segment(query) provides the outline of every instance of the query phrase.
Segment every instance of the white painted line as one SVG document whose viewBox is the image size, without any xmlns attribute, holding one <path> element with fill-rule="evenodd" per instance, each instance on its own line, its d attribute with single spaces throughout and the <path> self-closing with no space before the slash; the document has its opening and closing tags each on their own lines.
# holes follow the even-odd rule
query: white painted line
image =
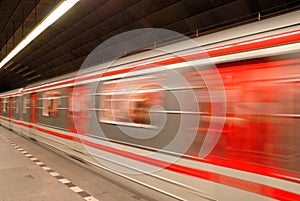
<svg viewBox="0 0 300 201">
<path fill-rule="evenodd" d="M 60 182 L 65 184 L 68 183 L 72 183 L 70 181 L 64 178 L 63 179 L 59 179 Z"/>
<path fill-rule="evenodd" d="M 75 187 L 71 187 L 70 189 L 77 193 L 79 192 L 83 192 L 83 189 L 82 189 L 77 186 L 73 186 Z"/>
<path fill-rule="evenodd" d="M 45 166 L 47 167 L 41 167 L 45 170 L 50 170 L 52 168 Z"/>
<path fill-rule="evenodd" d="M 55 177 L 55 176 L 59 176 L 60 174 L 56 172 L 50 172 L 49 174 Z"/>
</svg>

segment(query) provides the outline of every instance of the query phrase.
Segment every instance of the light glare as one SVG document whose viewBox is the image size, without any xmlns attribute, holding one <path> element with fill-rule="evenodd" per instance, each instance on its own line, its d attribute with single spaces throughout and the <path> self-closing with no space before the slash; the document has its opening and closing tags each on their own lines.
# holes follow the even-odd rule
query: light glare
<svg viewBox="0 0 300 201">
<path fill-rule="evenodd" d="M 65 13 L 76 4 L 79 0 L 65 0 L 38 25 L 15 47 L 0 63 L 0 69 L 6 64 L 23 49 L 39 35 L 46 29 L 62 16 Z"/>
</svg>

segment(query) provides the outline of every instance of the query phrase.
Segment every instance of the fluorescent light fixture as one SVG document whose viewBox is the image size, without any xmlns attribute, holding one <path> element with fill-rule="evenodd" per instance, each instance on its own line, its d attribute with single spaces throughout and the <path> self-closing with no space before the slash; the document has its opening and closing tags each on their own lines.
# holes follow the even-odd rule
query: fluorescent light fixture
<svg viewBox="0 0 300 201">
<path fill-rule="evenodd" d="M 65 0 L 57 6 L 54 11 L 53 11 L 35 27 L 18 45 L 0 62 L 0 69 L 6 64 L 14 57 L 31 42 L 46 29 L 62 16 L 64 14 L 76 4 L 79 0 Z"/>
</svg>

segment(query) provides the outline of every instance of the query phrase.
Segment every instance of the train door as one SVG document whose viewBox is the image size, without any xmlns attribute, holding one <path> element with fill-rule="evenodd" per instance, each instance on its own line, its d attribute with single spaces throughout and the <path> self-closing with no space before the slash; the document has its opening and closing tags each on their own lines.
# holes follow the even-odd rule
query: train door
<svg viewBox="0 0 300 201">
<path fill-rule="evenodd" d="M 12 119 L 13 121 L 13 114 L 14 116 L 13 111 L 14 111 L 13 108 L 13 103 L 14 99 L 15 98 L 11 97 L 9 99 L 9 129 L 12 129 L 13 128 L 13 124 Z"/>
<path fill-rule="evenodd" d="M 37 95 L 36 93 L 32 93 L 30 99 L 31 99 L 30 110 L 30 121 L 31 125 L 30 130 L 30 136 L 33 137 L 34 137 L 35 133 L 34 134 L 35 130 L 35 125 L 37 122 Z"/>
<path fill-rule="evenodd" d="M 71 88 L 70 94 L 69 105 L 69 121 L 70 119 L 69 129 L 72 133 L 73 132 L 80 134 L 85 134 L 88 132 L 89 112 L 88 113 L 89 103 L 88 96 L 89 92 L 89 88 L 86 86 L 78 86 L 74 88 Z"/>
<path fill-rule="evenodd" d="M 31 94 L 31 121 L 29 121 L 33 124 L 36 124 L 37 122 L 37 116 L 36 112 L 37 102 L 37 94 L 35 93 L 33 94 Z"/>
</svg>

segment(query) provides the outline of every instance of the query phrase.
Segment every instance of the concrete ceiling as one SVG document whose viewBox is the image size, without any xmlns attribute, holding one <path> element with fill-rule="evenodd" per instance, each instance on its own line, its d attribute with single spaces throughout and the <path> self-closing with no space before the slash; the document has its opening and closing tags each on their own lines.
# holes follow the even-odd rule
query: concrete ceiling
<svg viewBox="0 0 300 201">
<path fill-rule="evenodd" d="M 0 70 L 0 92 L 25 86 L 31 83 L 44 80 L 78 70 L 87 55 L 96 47 L 104 41 L 120 33 L 141 28 L 162 28 L 172 30 L 192 37 L 197 33 L 202 34 L 257 20 L 259 12 L 262 19 L 300 8 L 300 0 L 161 0 L 81 0 L 78 4 L 44 32 Z M 1 60 L 21 41 L 24 36 L 60 2 L 59 0 L 0 0 L 0 34 Z"/>
</svg>

